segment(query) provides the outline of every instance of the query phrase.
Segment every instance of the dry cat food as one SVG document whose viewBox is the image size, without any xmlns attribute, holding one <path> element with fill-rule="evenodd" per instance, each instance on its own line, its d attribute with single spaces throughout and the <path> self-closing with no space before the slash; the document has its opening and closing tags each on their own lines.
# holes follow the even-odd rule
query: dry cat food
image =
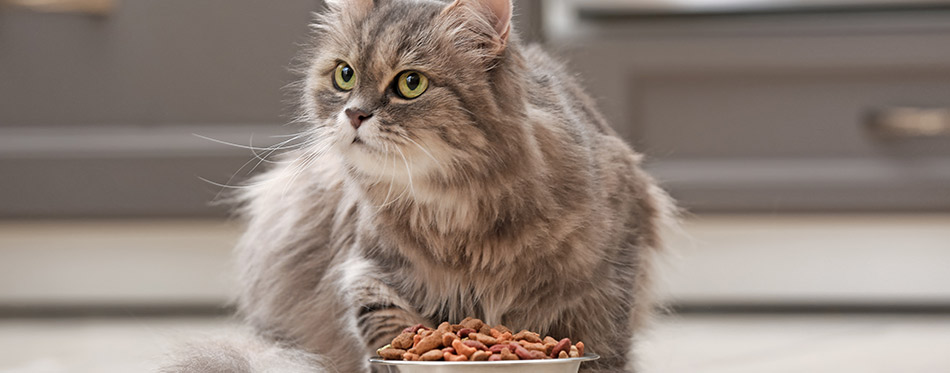
<svg viewBox="0 0 950 373">
<path fill-rule="evenodd" d="M 569 338 L 557 340 L 549 336 L 541 338 L 539 334 L 525 330 L 514 333 L 502 324 L 492 327 L 475 318 L 466 318 L 459 324 L 442 323 L 437 329 L 431 329 L 420 324 L 406 329 L 388 345 L 378 350 L 376 354 L 387 360 L 428 361 L 479 361 L 526 360 L 568 358 L 584 356 L 584 342 L 571 343 Z"/>
</svg>

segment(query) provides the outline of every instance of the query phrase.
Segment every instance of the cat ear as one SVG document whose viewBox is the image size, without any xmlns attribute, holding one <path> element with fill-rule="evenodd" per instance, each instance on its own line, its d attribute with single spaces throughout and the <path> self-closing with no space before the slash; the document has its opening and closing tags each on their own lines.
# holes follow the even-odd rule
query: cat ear
<svg viewBox="0 0 950 373">
<path fill-rule="evenodd" d="M 502 50 L 509 39 L 511 28 L 511 23 L 513 12 L 513 7 L 512 0 L 455 0 L 452 4 L 447 7 L 444 13 L 449 12 L 457 8 L 468 8 L 492 23 Z"/>
<path fill-rule="evenodd" d="M 377 0 L 325 0 L 326 5 L 331 11 L 339 13 L 345 13 L 359 15 L 367 15 L 374 7 Z"/>
</svg>

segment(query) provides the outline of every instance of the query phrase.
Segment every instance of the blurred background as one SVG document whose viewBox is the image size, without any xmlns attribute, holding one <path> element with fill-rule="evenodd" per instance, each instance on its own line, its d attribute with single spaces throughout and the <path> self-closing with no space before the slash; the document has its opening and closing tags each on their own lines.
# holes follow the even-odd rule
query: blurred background
<svg viewBox="0 0 950 373">
<path fill-rule="evenodd" d="M 516 0 L 517 26 L 523 39 L 539 43 L 571 65 L 620 134 L 647 156 L 648 168 L 686 209 L 682 231 L 669 233 L 673 254 L 662 264 L 663 299 L 672 309 L 643 340 L 640 353 L 649 372 L 950 372 L 950 211 L 950 0 Z M 257 169 L 251 151 L 223 143 L 267 147 L 296 129 L 288 123 L 293 100 L 282 88 L 295 79 L 287 70 L 307 35 L 310 12 L 323 8 L 318 0 L 0 0 L 0 372 L 124 372 L 151 370 L 167 348 L 190 338 L 229 332 L 235 324 L 226 305 L 231 291 L 230 251 L 241 225 L 227 219 L 227 207 L 209 204 L 224 189 L 217 184 L 235 185 Z"/>
</svg>

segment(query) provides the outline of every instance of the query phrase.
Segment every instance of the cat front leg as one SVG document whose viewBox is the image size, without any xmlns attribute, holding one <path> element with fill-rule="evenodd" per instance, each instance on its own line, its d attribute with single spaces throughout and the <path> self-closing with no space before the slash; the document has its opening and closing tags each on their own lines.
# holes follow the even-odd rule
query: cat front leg
<svg viewBox="0 0 950 373">
<path fill-rule="evenodd" d="M 358 333 L 362 338 L 368 351 L 374 354 L 377 349 L 388 344 L 408 326 L 428 323 L 425 319 L 416 312 L 409 302 L 402 297 L 389 285 L 379 278 L 381 272 L 363 258 L 352 258 L 345 264 L 348 268 L 346 278 L 344 282 L 344 290 L 352 309 L 353 321 Z"/>
<path fill-rule="evenodd" d="M 418 324 L 424 324 L 423 320 L 413 312 L 407 310 L 391 302 L 374 302 L 361 305 L 358 309 L 357 325 L 364 340 L 371 352 L 390 343 L 392 339 L 399 335 L 406 327 Z"/>
</svg>

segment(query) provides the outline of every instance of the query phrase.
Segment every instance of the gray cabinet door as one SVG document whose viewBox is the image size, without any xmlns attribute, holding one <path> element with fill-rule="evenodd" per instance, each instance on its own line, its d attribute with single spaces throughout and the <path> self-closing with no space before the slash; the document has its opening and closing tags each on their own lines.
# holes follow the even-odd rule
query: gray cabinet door
<svg viewBox="0 0 950 373">
<path fill-rule="evenodd" d="M 694 211 L 740 212 L 745 211 L 950 211 L 950 47 L 950 10 L 889 11 L 831 13 L 817 12 L 795 13 L 638 16 L 580 17 L 573 37 L 564 32 L 551 39 L 583 77 L 619 131 L 648 157 L 650 169 L 686 207 Z M 939 129 L 888 134 L 881 126 Z"/>
<path fill-rule="evenodd" d="M 0 218 L 38 218 L 144 216 L 223 216 L 228 208 L 210 204 L 223 188 L 212 183 L 236 185 L 259 163 L 251 151 L 196 137 L 203 136 L 232 143 L 265 147 L 284 139 L 275 137 L 301 130 L 298 125 L 288 125 L 295 100 L 284 87 L 297 78 L 289 70 L 307 37 L 311 13 L 323 8 L 320 0 L 286 0 L 274 1 L 228 0 L 193 1 L 185 0 L 122 0 L 112 13 L 102 16 L 34 13 L 24 9 L 0 7 Z M 516 21 L 523 37 L 534 41 L 540 36 L 540 0 L 519 0 Z"/>
<path fill-rule="evenodd" d="M 195 134 L 246 145 L 254 134 L 254 146 L 277 142 L 269 136 L 295 130 L 282 125 L 288 121 L 288 98 L 283 87 L 295 79 L 288 68 L 306 37 L 311 14 L 320 4 L 311 0 L 285 0 L 270 2 L 243 0 L 188 1 L 184 0 L 125 0 L 110 14 L 98 16 L 71 13 L 46 14 L 13 7 L 0 9 L 0 218 L 100 216 L 164 216 L 223 215 L 226 208 L 209 204 L 221 188 L 200 179 L 224 183 L 237 172 L 237 182 L 250 167 L 238 171 L 253 155 L 248 151 L 197 138 Z"/>
</svg>

